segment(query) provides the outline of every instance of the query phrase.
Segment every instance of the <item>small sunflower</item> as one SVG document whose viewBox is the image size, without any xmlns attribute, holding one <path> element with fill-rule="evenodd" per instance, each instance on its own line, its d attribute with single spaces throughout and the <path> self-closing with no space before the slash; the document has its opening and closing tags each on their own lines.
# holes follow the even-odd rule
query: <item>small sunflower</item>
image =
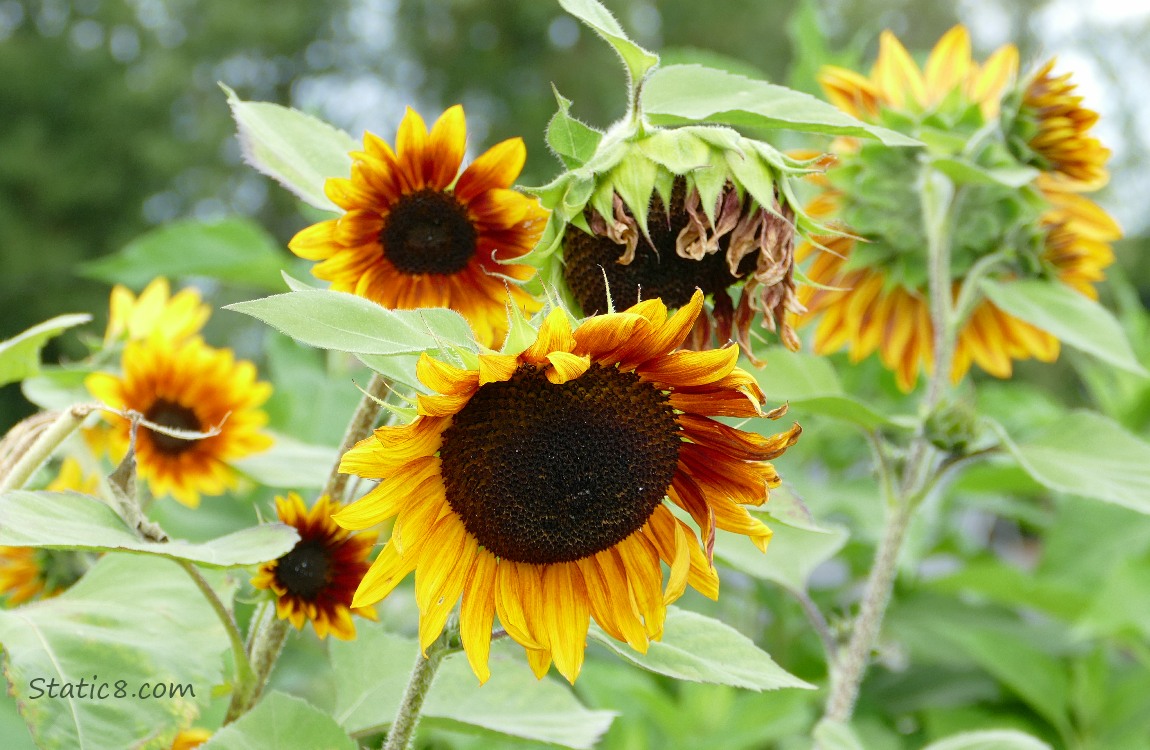
<svg viewBox="0 0 1150 750">
<path fill-rule="evenodd" d="M 137 298 L 126 286 L 116 285 L 111 292 L 109 320 L 105 335 L 105 344 L 124 338 L 132 341 L 146 339 L 154 333 L 173 340 L 184 340 L 199 333 L 210 316 L 210 307 L 203 303 L 198 291 L 193 288 L 184 289 L 172 296 L 168 280 L 162 277 L 152 280 Z"/>
<path fill-rule="evenodd" d="M 24 547 L 0 546 L 0 595 L 5 595 L 7 606 L 15 606 L 37 597 L 47 597 L 54 596 L 72 585 L 82 575 L 84 568 L 82 556 L 75 552 Z M 58 475 L 48 485 L 46 489 L 53 492 L 73 491 L 91 495 L 96 493 L 99 482 L 98 477 L 85 475 L 78 461 L 70 457 L 63 459 Z"/>
<path fill-rule="evenodd" d="M 301 230 L 288 245 L 297 256 L 319 262 L 313 269 L 314 276 L 332 282 L 331 288 L 365 297 L 393 310 L 448 306 L 464 315 L 485 344 L 497 347 L 506 331 L 508 293 L 516 305 L 533 312 L 539 304 L 517 284 L 535 274 L 531 267 L 510 262 L 530 251 L 543 231 L 548 214 L 536 200 L 510 189 L 523 167 L 527 151 L 521 138 L 508 139 L 490 148 L 459 175 L 465 147 L 466 129 L 463 108 L 457 105 L 444 112 L 429 133 L 422 118 L 409 108 L 400 125 L 395 150 L 374 134 L 366 133 L 363 152 L 354 152 L 351 178 L 328 178 L 324 191 L 346 214 Z"/>
<path fill-rule="evenodd" d="M 818 319 L 813 348 L 821 354 L 847 348 L 853 362 L 877 352 L 883 365 L 894 372 L 899 389 L 911 391 L 921 373 L 933 369 L 933 327 L 930 316 L 916 186 L 905 176 L 915 174 L 914 154 L 882 154 L 842 138 L 836 144 L 841 163 L 815 179 L 822 193 L 806 207 L 809 214 L 824 218 L 839 216 L 867 242 L 847 236 L 819 238 L 824 251 L 816 253 L 813 243 L 804 243 L 795 250 L 813 284 L 802 289 L 799 297 L 808 310 L 801 322 Z M 934 131 L 947 130 L 959 136 L 1001 116 L 1017 73 L 1018 53 L 1010 44 L 996 51 L 981 65 L 971 60 L 969 35 L 961 25 L 950 30 L 936 45 L 922 71 L 890 31 L 881 36 L 879 57 L 868 77 L 842 68 L 825 68 L 819 79 L 831 101 L 853 115 L 895 126 L 912 121 Z M 1036 269 L 1094 298 L 1093 284 L 1104 278 L 1103 269 L 1114 261 L 1110 244 L 1122 234 L 1111 217 L 1087 198 L 1050 187 L 1043 174 L 1034 187 L 967 190 L 963 215 L 955 223 L 952 293 L 957 294 L 963 274 L 977 259 L 1006 246 L 1014 235 L 1034 235 L 1035 240 L 1018 255 L 1034 254 L 1031 265 L 1005 271 L 1005 281 Z M 959 330 L 950 376 L 957 383 L 974 363 L 996 377 L 1010 377 L 1014 360 L 1034 358 L 1047 363 L 1057 358 L 1060 344 L 1054 336 L 1010 315 L 985 298 L 977 303 Z M 1004 146 L 988 150 L 991 159 L 1011 159 Z M 892 230 L 900 221 L 907 230 Z"/>
<path fill-rule="evenodd" d="M 719 582 L 710 558 L 716 528 L 746 535 L 764 551 L 772 532 L 743 507 L 762 504 L 780 480 L 769 460 L 781 455 L 800 435 L 799 425 L 769 438 L 730 427 L 712 417 L 758 417 L 764 396 L 752 376 L 736 366 L 738 345 L 702 352 L 678 351 L 703 308 L 703 292 L 697 292 L 671 317 L 661 299 L 649 299 L 627 310 L 588 318 L 572 331 L 567 313 L 558 307 L 546 317 L 533 343 L 520 353 L 480 354 L 471 369 L 462 369 L 422 356 L 416 373 L 435 394 L 419 396 L 419 416 L 409 426 L 383 427 L 344 454 L 340 471 L 382 481 L 370 493 L 334 516 L 342 527 L 359 530 L 396 516 L 392 536 L 358 588 L 354 604 L 368 605 L 386 597 L 407 574 L 415 571 L 415 597 L 421 613 L 418 637 L 424 650 L 441 633 L 450 612 L 462 596 L 460 627 L 467 658 L 481 682 L 489 678 L 488 658 L 494 616 L 513 639 L 525 647 L 533 671 L 541 677 L 553 662 L 566 679 L 575 681 L 583 662 L 590 617 L 609 634 L 642 652 L 661 635 L 667 606 L 691 586 L 715 599 Z M 667 497 L 697 523 L 703 541 L 663 503 Z M 660 560 L 671 568 L 665 588 Z M 765 415 L 778 419 L 786 407 Z"/>
<path fill-rule="evenodd" d="M 209 740 L 212 736 L 212 732 L 208 730 L 200 728 L 192 728 L 179 731 L 174 740 L 169 750 L 192 750 L 198 748 Z"/>
<path fill-rule="evenodd" d="M 260 589 L 270 589 L 276 596 L 276 608 L 279 619 L 288 619 L 296 629 L 302 629 L 309 619 L 320 639 L 330 634 L 343 640 L 355 639 L 355 627 L 351 617 L 352 613 L 375 620 L 377 615 L 371 606 L 352 606 L 353 595 L 369 567 L 367 558 L 377 538 L 375 533 L 350 534 L 335 523 L 330 516 L 340 508 L 324 494 L 308 512 L 301 497 L 290 492 L 287 498 L 276 497 L 277 515 L 282 522 L 297 529 L 301 539 L 292 550 L 278 559 L 261 565 L 251 584 Z"/>
<path fill-rule="evenodd" d="M 139 476 L 147 481 L 154 496 L 170 494 L 189 507 L 198 507 L 201 494 L 218 495 L 235 484 L 235 474 L 229 462 L 270 447 L 272 439 L 259 431 L 268 419 L 260 407 L 271 394 L 271 385 L 256 380 L 256 367 L 250 362 L 236 360 L 231 350 L 211 348 L 197 338 L 177 343 L 159 336 L 144 341 L 127 343 L 122 360 L 123 376 L 95 372 L 84 382 L 91 393 L 112 408 L 137 411 L 154 424 L 185 431 L 206 432 L 218 428 L 219 433 L 199 439 L 185 439 L 153 431 L 141 425 L 137 435 L 136 454 Z M 129 421 L 119 416 L 106 416 L 112 423 L 111 440 L 119 456 L 129 447 Z"/>
<path fill-rule="evenodd" d="M 1052 59 L 1037 72 L 1025 86 L 1018 118 L 1026 132 L 1034 134 L 1026 141 L 1037 165 L 1046 172 L 1042 181 L 1045 188 L 1081 192 L 1098 190 L 1109 180 L 1105 165 L 1111 154 L 1098 139 L 1087 134 L 1098 119 L 1098 114 L 1081 106 L 1082 97 L 1072 94 L 1077 86 L 1070 82 L 1071 74 L 1066 73 L 1056 77 L 1051 74 L 1056 61 Z"/>
</svg>

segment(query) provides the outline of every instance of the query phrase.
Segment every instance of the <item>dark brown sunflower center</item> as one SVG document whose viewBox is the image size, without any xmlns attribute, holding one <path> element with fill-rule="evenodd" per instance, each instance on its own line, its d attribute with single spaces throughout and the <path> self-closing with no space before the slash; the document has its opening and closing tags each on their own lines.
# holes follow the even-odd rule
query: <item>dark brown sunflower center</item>
<svg viewBox="0 0 1150 750">
<path fill-rule="evenodd" d="M 657 192 L 652 199 L 648 219 L 651 243 L 640 236 L 634 260 L 627 265 L 617 262 L 624 252 L 623 246 L 606 237 L 589 234 L 570 224 L 564 238 L 564 277 L 586 316 L 608 312 L 604 275 L 609 285 L 612 300 L 616 309 L 624 309 L 644 299 L 661 298 L 668 307 L 677 308 L 687 303 L 697 287 L 708 295 L 718 294 L 736 282 L 738 278 L 730 273 L 727 258 L 729 235 L 720 239 L 718 252 L 705 255 L 700 261 L 684 258 L 676 253 L 676 239 L 689 222 L 689 216 L 684 207 L 685 187 L 682 180 L 677 180 L 672 191 L 670 218 Z M 755 268 L 759 253 L 752 253 L 742 259 L 739 270 L 741 276 Z"/>
<path fill-rule="evenodd" d="M 158 399 L 144 415 L 148 421 L 162 426 L 181 430 L 202 431 L 202 424 L 191 408 L 163 399 Z M 191 448 L 197 441 L 193 439 L 178 438 L 155 431 L 149 431 L 152 442 L 156 449 L 167 454 L 177 455 Z"/>
<path fill-rule="evenodd" d="M 425 189 L 404 196 L 391 208 L 380 237 L 385 257 L 401 272 L 409 274 L 453 274 L 463 270 L 476 252 L 478 233 L 465 208 L 450 194 L 438 190 Z"/>
<path fill-rule="evenodd" d="M 680 443 L 679 428 L 666 394 L 632 374 L 594 364 L 585 374 L 564 384 L 552 384 L 534 366 L 522 365 L 509 381 L 484 384 L 444 431 L 441 455 L 447 501 L 479 543 L 501 558 L 526 563 L 543 564 L 578 560 L 613 546 L 640 528 L 662 500 L 675 474 Z"/>
<path fill-rule="evenodd" d="M 306 600 L 313 600 L 331 581 L 331 562 L 329 554 L 321 541 L 303 541 L 280 559 L 276 568 L 276 576 L 280 584 L 292 594 Z"/>
</svg>

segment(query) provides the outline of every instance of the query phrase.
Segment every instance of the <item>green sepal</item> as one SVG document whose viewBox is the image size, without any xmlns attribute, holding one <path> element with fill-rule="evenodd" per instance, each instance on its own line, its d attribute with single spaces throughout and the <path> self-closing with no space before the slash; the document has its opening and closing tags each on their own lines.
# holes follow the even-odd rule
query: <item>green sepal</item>
<svg viewBox="0 0 1150 750">
<path fill-rule="evenodd" d="M 632 150 L 612 171 L 608 183 L 620 197 L 631 212 L 644 235 L 649 236 L 647 221 L 651 199 L 654 190 L 657 173 L 657 165 L 637 150 Z"/>
<path fill-rule="evenodd" d="M 568 169 L 574 169 L 583 165 L 594 155 L 603 137 L 603 133 L 570 116 L 569 111 L 572 102 L 561 95 L 553 84 L 552 88 L 558 104 L 558 109 L 547 125 L 546 134 L 547 144 Z"/>
</svg>

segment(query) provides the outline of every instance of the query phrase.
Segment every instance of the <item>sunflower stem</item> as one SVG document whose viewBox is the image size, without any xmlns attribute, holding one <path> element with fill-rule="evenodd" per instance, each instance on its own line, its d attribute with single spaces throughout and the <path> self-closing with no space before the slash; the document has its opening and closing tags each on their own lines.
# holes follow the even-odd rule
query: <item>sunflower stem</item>
<svg viewBox="0 0 1150 750">
<path fill-rule="evenodd" d="M 421 710 L 435 675 L 444 657 L 452 651 L 451 641 L 457 636 L 458 622 L 454 613 L 440 637 L 427 648 L 426 656 L 418 654 L 401 703 L 383 746 L 383 750 L 407 750 L 412 747 L 416 729 L 421 715 Z"/>
<path fill-rule="evenodd" d="M 884 493 L 888 498 L 885 526 L 865 586 L 859 612 L 853 623 L 849 642 L 832 666 L 830 694 L 827 701 L 824 719 L 831 722 L 847 722 L 850 718 L 890 601 L 903 544 L 915 511 L 925 496 L 936 486 L 942 470 L 925 428 L 926 421 L 938 407 L 947 393 L 957 333 L 951 278 L 951 243 L 954 216 L 958 197 L 951 182 L 927 163 L 923 167 L 920 186 L 922 214 L 926 232 L 929 270 L 929 288 L 934 360 L 928 384 L 920 410 L 921 422 L 911 442 L 896 490 L 891 497 L 889 467 L 878 461 Z M 880 440 L 876 435 L 871 444 L 879 460 L 886 455 Z"/>
<path fill-rule="evenodd" d="M 264 602 L 250 625 L 250 635 L 245 659 L 249 666 L 246 674 L 237 674 L 237 681 L 224 723 L 231 723 L 251 709 L 261 696 L 276 662 L 284 646 L 289 628 L 289 622 L 275 617 L 271 604 Z"/>
<path fill-rule="evenodd" d="M 335 502 L 341 502 L 350 476 L 340 472 L 339 468 L 342 456 L 358 442 L 370 434 L 382 409 L 379 400 L 386 396 L 389 386 L 387 380 L 378 373 L 374 373 L 360 402 L 349 423 L 338 451 L 337 458 L 322 493 Z"/>
<path fill-rule="evenodd" d="M 20 489 L 33 477 L 38 469 L 48 460 L 63 441 L 79 428 L 88 415 L 101 407 L 93 404 L 78 404 L 70 407 L 62 412 L 48 427 L 43 430 L 16 462 L 6 476 L 0 478 L 0 491 Z"/>
<path fill-rule="evenodd" d="M 213 609 L 224 627 L 229 639 L 235 663 L 236 681 L 237 686 L 253 683 L 255 675 L 244 644 L 243 638 L 231 613 L 225 606 L 216 593 L 194 564 L 187 561 L 182 560 L 178 563 L 190 576 Z"/>
</svg>

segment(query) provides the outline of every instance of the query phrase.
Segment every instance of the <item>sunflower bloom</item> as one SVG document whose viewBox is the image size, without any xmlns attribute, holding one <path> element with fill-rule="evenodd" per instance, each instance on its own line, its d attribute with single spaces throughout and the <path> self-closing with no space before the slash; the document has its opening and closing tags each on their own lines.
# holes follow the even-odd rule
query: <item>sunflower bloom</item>
<svg viewBox="0 0 1150 750">
<path fill-rule="evenodd" d="M 488 658 L 494 617 L 522 647 L 535 674 L 542 677 L 552 664 L 572 683 L 581 669 L 590 617 L 614 637 L 641 651 L 661 636 L 667 606 L 690 586 L 715 599 L 720 581 L 709 557 L 716 528 L 746 535 L 764 551 L 772 532 L 743 507 L 762 504 L 780 480 L 769 460 L 781 455 L 800 435 L 799 425 L 769 438 L 716 422 L 713 417 L 762 417 L 763 394 L 750 374 L 737 367 L 738 346 L 700 352 L 678 351 L 703 308 L 703 293 L 697 291 L 673 316 L 660 299 L 647 300 L 627 310 L 586 319 L 574 331 L 563 309 L 549 313 L 532 344 L 519 354 L 480 354 L 475 369 L 460 369 L 423 355 L 416 373 L 435 394 L 419 396 L 419 417 L 407 426 L 381 428 L 343 455 L 341 471 L 381 481 L 372 491 L 334 516 L 337 523 L 349 529 L 367 528 L 395 516 L 392 536 L 357 590 L 354 605 L 368 605 L 386 597 L 407 574 L 415 572 L 415 597 L 420 610 L 419 639 L 423 650 L 437 638 L 459 599 L 461 636 L 469 663 L 482 683 L 490 677 Z M 694 520 L 700 535 L 670 510 L 666 498 Z M 670 567 L 665 587 L 661 561 Z M 778 419 L 785 407 L 765 415 Z"/>
<path fill-rule="evenodd" d="M 1077 85 L 1070 82 L 1071 74 L 1066 73 L 1056 77 L 1051 74 L 1056 61 L 1052 59 L 1031 78 L 1024 91 L 1020 116 L 1029 121 L 1036 132 L 1028 141 L 1028 145 L 1037 157 L 1038 165 L 1048 173 L 1044 178 L 1044 187 L 1080 192 L 1097 190 L 1107 183 L 1108 175 L 1105 165 L 1111 154 L 1098 139 L 1087 134 L 1098 119 L 1098 114 L 1081 106 L 1082 97 L 1072 94 Z"/>
<path fill-rule="evenodd" d="M 30 600 L 45 592 L 45 574 L 41 561 L 41 551 L 35 548 L 0 546 L 0 595 L 4 595 L 7 606 L 15 606 Z"/>
<path fill-rule="evenodd" d="M 883 232 L 888 217 L 917 204 L 917 194 L 891 196 L 876 188 L 877 198 L 860 193 L 861 178 L 845 187 L 836 182 L 837 174 L 872 170 L 876 184 L 914 188 L 904 176 L 914 165 L 873 159 L 852 140 L 840 138 L 836 145 L 843 162 L 815 181 L 823 191 L 806 209 L 817 217 L 845 216 L 844 210 L 855 209 L 848 220 L 868 242 L 861 244 L 849 236 L 819 238 L 824 251 L 816 253 L 813 243 L 802 243 L 795 251 L 813 284 L 800 290 L 800 300 L 807 309 L 800 322 L 818 321 L 814 336 L 815 353 L 826 354 L 845 348 L 854 363 L 876 353 L 904 392 L 913 389 L 920 374 L 933 370 L 934 345 L 921 236 L 908 232 L 902 237 Z M 882 33 L 879 56 L 869 76 L 828 66 L 819 77 L 830 101 L 859 118 L 881 122 L 892 112 L 903 118 L 955 118 L 955 122 L 969 120 L 963 109 L 976 106 L 984 124 L 1001 115 L 1002 103 L 1017 76 L 1018 52 L 1012 45 L 1001 48 L 980 65 L 971 59 L 969 35 L 960 25 L 942 37 L 921 70 L 891 32 Z M 1102 209 L 1084 197 L 1050 187 L 1053 173 L 1040 176 L 1037 183 L 1048 208 L 1034 214 L 1033 231 L 1039 236 L 1037 260 L 1051 276 L 1094 299 L 1094 287 L 1114 258 L 1110 243 L 1122 234 L 1115 223 Z M 1014 360 L 1054 361 L 1060 352 L 1058 339 L 982 299 L 959 328 L 950 375 L 956 383 L 975 365 L 995 377 L 1011 377 Z M 1003 238 L 957 236 L 952 294 L 958 295 L 962 274 L 979 256 L 1000 249 Z M 1066 97 L 1064 88 L 1047 81 L 1047 87 L 1060 93 L 1046 95 L 1038 115 L 1064 111 L 1079 100 Z M 1060 163 L 1075 177 L 1098 174 L 1081 166 L 1100 155 L 1096 148 L 1077 163 L 1055 161 L 1056 148 L 1048 155 L 1055 167 Z M 976 204 L 972 211 L 994 212 L 992 197 L 986 205 Z M 1053 126 L 1038 144 L 1053 144 Z M 966 202 L 978 201 L 977 194 L 969 193 Z M 875 225 L 866 228 L 869 213 Z"/>
<path fill-rule="evenodd" d="M 205 743 L 211 738 L 212 734 L 209 730 L 198 728 L 192 728 L 179 731 L 174 740 L 169 750 L 193 750 L 199 747 Z"/>
<path fill-rule="evenodd" d="M 196 338 L 177 344 L 165 338 L 155 336 L 144 342 L 128 342 L 122 358 L 123 376 L 95 372 L 85 380 L 90 393 L 112 408 L 139 412 L 147 421 L 172 429 L 196 432 L 218 430 L 218 434 L 196 439 L 186 439 L 153 431 L 141 425 L 137 433 L 136 456 L 139 476 L 147 481 L 154 496 L 170 494 L 188 507 L 198 507 L 201 494 L 218 495 L 236 484 L 236 475 L 229 462 L 270 447 L 271 438 L 259 430 L 267 423 L 267 415 L 259 408 L 271 394 L 271 385 L 257 381 L 255 366 L 249 362 L 236 360 L 231 350 L 211 348 Z M 129 445 L 129 420 L 112 414 L 105 418 L 112 422 L 110 439 L 117 455 L 123 455 Z"/>
<path fill-rule="evenodd" d="M 292 550 L 276 560 L 262 564 L 251 582 L 257 589 L 269 589 L 276 595 L 277 617 L 288 621 L 299 631 L 310 621 L 321 640 L 329 634 L 343 640 L 355 639 L 355 627 L 351 617 L 352 613 L 375 620 L 377 615 L 371 606 L 352 606 L 353 594 L 370 566 L 366 559 L 376 541 L 376 533 L 350 534 L 333 522 L 331 516 L 340 507 L 324 494 L 308 512 L 301 497 L 290 492 L 287 498 L 276 497 L 277 515 L 282 522 L 297 529 L 301 539 Z"/>
<path fill-rule="evenodd" d="M 515 305 L 534 312 L 539 304 L 516 283 L 532 277 L 533 268 L 511 262 L 530 251 L 543 231 L 548 214 L 535 200 L 510 189 L 523 167 L 527 151 L 521 138 L 509 139 L 490 148 L 459 175 L 465 147 L 466 129 L 462 106 L 454 106 L 445 111 L 429 132 L 422 118 L 409 108 L 400 125 L 395 150 L 374 134 L 366 133 L 363 152 L 353 152 L 351 179 L 331 178 L 325 184 L 326 195 L 345 212 L 340 218 L 325 221 L 302 230 L 288 244 L 294 254 L 318 262 L 312 274 L 331 283 L 331 288 L 365 297 L 393 310 L 445 306 L 462 313 L 485 344 L 498 347 L 506 331 L 508 294 Z"/>
<path fill-rule="evenodd" d="M 172 296 L 168 280 L 161 277 L 153 280 L 137 297 L 125 286 L 117 285 L 113 288 L 110 298 L 109 322 L 105 335 L 105 344 L 123 338 L 135 341 L 157 334 L 173 340 L 184 340 L 199 333 L 210 316 L 210 307 L 203 303 L 198 291 L 193 288 L 184 289 Z"/>
</svg>

